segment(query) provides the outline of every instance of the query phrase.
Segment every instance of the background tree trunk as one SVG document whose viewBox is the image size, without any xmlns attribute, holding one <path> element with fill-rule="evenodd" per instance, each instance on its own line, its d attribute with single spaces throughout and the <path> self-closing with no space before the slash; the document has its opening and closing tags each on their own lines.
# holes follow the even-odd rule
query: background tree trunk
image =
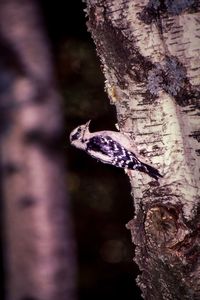
<svg viewBox="0 0 200 300">
<path fill-rule="evenodd" d="M 4 201 L 5 218 L 4 222 L 5 228 L 5 254 L 7 273 L 7 299 L 16 300 L 40 299 L 45 300 L 65 300 L 74 299 L 74 284 L 75 274 L 74 243 L 72 235 L 72 226 L 69 211 L 69 201 L 66 191 L 66 170 L 61 152 L 62 128 L 62 121 L 60 107 L 60 98 L 56 90 L 51 64 L 49 45 L 43 32 L 38 10 L 33 0 L 0 0 L 0 41 L 1 63 L 0 77 L 1 85 L 1 158 L 2 182 L 2 194 Z"/>
<path fill-rule="evenodd" d="M 200 8 L 199 1 L 152 1 L 130 0 L 124 1 L 112 0 L 87 0 L 88 28 L 91 32 L 102 64 L 104 74 L 106 79 L 105 84 L 111 103 L 115 104 L 120 130 L 132 138 L 133 146 L 144 160 L 157 168 L 164 177 L 157 182 L 142 174 L 133 171 L 129 174 L 134 200 L 135 215 L 134 220 L 130 221 L 127 227 L 131 230 L 133 241 L 136 245 L 135 260 L 143 273 L 137 278 L 144 298 L 149 300 L 176 299 L 200 299 L 199 229 L 200 185 L 200 165 L 199 161 L 200 149 L 199 145 L 200 137 L 199 103 L 200 95 Z"/>
</svg>

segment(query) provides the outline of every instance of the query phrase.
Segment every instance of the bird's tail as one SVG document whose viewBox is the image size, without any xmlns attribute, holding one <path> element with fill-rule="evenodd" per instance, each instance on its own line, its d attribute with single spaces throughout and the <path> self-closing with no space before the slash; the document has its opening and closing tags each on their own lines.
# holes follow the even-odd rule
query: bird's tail
<svg viewBox="0 0 200 300">
<path fill-rule="evenodd" d="M 142 163 L 140 164 L 142 165 L 137 168 L 138 170 L 147 174 L 151 177 L 157 180 L 160 178 L 158 177 L 163 177 L 158 171 L 157 169 L 151 166 L 144 163 Z"/>
</svg>

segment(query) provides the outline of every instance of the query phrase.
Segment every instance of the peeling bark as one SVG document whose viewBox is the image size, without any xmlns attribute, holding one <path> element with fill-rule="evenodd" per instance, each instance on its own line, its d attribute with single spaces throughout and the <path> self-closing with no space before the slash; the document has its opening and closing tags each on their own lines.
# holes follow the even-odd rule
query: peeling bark
<svg viewBox="0 0 200 300">
<path fill-rule="evenodd" d="M 5 240 L 4 251 L 6 264 L 5 265 L 7 276 L 6 299 L 13 300 L 69 300 L 74 298 L 75 260 L 74 255 L 75 251 L 69 207 L 69 201 L 66 191 L 66 171 L 61 151 L 62 127 L 60 104 L 60 97 L 57 91 L 53 74 L 49 46 L 43 30 L 37 7 L 35 1 L 29 0 L 0 0 L 0 38 L 1 66 L 0 72 L 1 120 L 1 153 L 2 189 L 5 212 L 4 222 L 5 226 Z"/>
<path fill-rule="evenodd" d="M 131 230 L 133 241 L 136 246 L 135 260 L 143 273 L 137 278 L 144 298 L 149 300 L 176 299 L 200 299 L 199 231 L 200 183 L 200 117 L 200 21 L 200 6 L 199 1 L 192 0 L 182 1 L 148 1 L 86 0 L 88 20 L 88 28 L 95 42 L 97 51 L 101 61 L 106 81 L 105 86 L 111 102 L 116 106 L 119 127 L 121 131 L 128 135 L 133 142 L 133 146 L 140 154 L 142 159 L 156 167 L 165 176 L 157 183 L 144 175 L 133 172 L 129 175 L 134 198 L 135 218 L 126 226 Z"/>
</svg>

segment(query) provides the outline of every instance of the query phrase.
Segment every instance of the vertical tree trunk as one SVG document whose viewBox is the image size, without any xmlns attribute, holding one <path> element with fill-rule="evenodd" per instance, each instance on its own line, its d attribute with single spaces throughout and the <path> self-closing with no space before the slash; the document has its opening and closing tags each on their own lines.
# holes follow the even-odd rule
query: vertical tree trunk
<svg viewBox="0 0 200 300">
<path fill-rule="evenodd" d="M 86 11 L 89 17 L 88 26 L 94 40 L 102 63 L 106 87 L 111 103 L 116 106 L 118 121 L 120 130 L 132 138 L 133 146 L 145 161 L 158 168 L 160 172 L 164 177 L 157 182 L 144 175 L 134 171 L 129 174 L 134 199 L 135 217 L 128 225 L 136 248 L 135 260 L 138 264 L 142 273 L 137 280 L 144 298 L 150 300 L 175 299 L 200 299 L 199 228 L 200 186 L 200 149 L 199 145 L 200 137 L 200 101 L 200 8 L 199 1 L 193 1 L 115 0 L 86 0 Z"/>
<path fill-rule="evenodd" d="M 5 254 L 7 273 L 7 299 L 12 300 L 59 300 L 69 300 L 74 299 L 74 283 L 75 271 L 74 246 L 69 208 L 69 201 L 66 191 L 66 172 L 60 149 L 62 133 L 62 122 L 60 107 L 60 98 L 56 90 L 51 64 L 49 45 L 43 32 L 38 10 L 33 0 L 0 0 L 0 41 L 1 63 L 0 77 L 1 83 L 1 154 L 2 182 L 5 213 Z"/>
</svg>

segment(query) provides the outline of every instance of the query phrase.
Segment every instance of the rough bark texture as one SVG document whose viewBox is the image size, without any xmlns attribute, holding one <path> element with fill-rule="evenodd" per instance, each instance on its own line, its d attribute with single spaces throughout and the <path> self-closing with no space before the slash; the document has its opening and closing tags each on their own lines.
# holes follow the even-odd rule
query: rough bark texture
<svg viewBox="0 0 200 300">
<path fill-rule="evenodd" d="M 199 1 L 191 0 L 184 1 L 132 0 L 87 0 L 88 28 L 95 42 L 98 54 L 101 60 L 104 74 L 106 79 L 105 84 L 111 103 L 116 106 L 119 128 L 132 139 L 133 146 L 144 160 L 156 167 L 164 176 L 158 183 L 147 176 L 133 172 L 129 174 L 134 198 L 135 218 L 129 222 L 128 227 L 131 231 L 133 240 L 136 246 L 135 260 L 139 266 L 141 271 L 138 281 L 144 298 L 150 300 L 175 299 L 200 299 L 200 266 L 199 259 L 200 251 L 199 222 L 200 194 L 200 116 L 200 6 Z"/>
<path fill-rule="evenodd" d="M 7 275 L 6 299 L 13 300 L 69 300 L 74 299 L 74 277 L 75 273 L 74 244 L 71 229 L 71 221 L 69 213 L 69 201 L 66 191 L 66 172 L 60 149 L 62 133 L 62 121 L 60 108 L 60 98 L 56 90 L 51 64 L 50 51 L 47 40 L 43 32 L 38 10 L 33 0 L 0 0 L 0 40 L 1 68 L 0 72 L 1 118 L 1 156 L 2 186 L 5 214 L 5 245 L 4 249 Z"/>
</svg>

